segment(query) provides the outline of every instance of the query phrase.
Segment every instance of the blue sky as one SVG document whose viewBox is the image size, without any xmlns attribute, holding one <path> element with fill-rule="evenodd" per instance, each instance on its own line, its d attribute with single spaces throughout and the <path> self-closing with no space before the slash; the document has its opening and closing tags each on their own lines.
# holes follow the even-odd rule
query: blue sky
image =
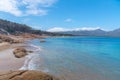
<svg viewBox="0 0 120 80">
<path fill-rule="evenodd" d="M 0 18 L 5 19 L 16 22 L 29 25 L 30 26 L 34 28 L 45 30 L 60 29 L 70 29 L 87 28 L 92 29 L 90 28 L 95 28 L 95 29 L 99 27 L 99 28 L 107 30 L 111 30 L 113 29 L 120 28 L 120 0 L 0 0 Z"/>
</svg>

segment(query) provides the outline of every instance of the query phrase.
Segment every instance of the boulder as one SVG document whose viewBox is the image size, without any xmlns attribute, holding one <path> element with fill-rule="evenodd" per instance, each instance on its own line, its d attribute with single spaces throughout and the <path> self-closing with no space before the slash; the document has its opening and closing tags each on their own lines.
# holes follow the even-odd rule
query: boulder
<svg viewBox="0 0 120 80">
<path fill-rule="evenodd" d="M 40 39 L 40 41 L 41 43 L 46 42 L 44 39 Z"/>
<path fill-rule="evenodd" d="M 27 50 L 25 48 L 19 47 L 20 48 L 16 48 L 13 52 L 13 54 L 14 54 L 16 58 L 20 58 L 26 56 L 27 54 Z"/>
<path fill-rule="evenodd" d="M 0 80 L 60 80 L 52 76 L 42 72 L 31 70 L 27 71 L 29 70 L 24 70 L 22 71 L 10 71 L 3 74 L 0 74 Z"/>
</svg>

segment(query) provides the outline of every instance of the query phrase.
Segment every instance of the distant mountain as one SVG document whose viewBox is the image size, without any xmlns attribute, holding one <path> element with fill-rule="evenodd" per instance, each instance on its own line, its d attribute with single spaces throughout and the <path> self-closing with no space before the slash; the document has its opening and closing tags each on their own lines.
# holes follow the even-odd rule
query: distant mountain
<svg viewBox="0 0 120 80">
<path fill-rule="evenodd" d="M 115 37 L 120 37 L 120 28 L 112 31 L 105 31 L 100 29 L 92 30 L 82 30 L 74 31 L 76 30 L 70 31 L 62 31 L 57 33 L 66 34 L 70 34 L 78 36 L 102 36 Z"/>
<path fill-rule="evenodd" d="M 36 30 L 32 28 L 31 27 L 24 24 L 21 24 L 9 21 L 0 19 L 0 34 L 16 34 L 14 35 L 19 34 L 27 33 L 41 35 L 54 36 L 65 36 L 69 34 L 65 34 L 55 33 L 49 32 L 38 30 Z"/>
<path fill-rule="evenodd" d="M 118 37 L 120 37 L 120 28 L 118 29 L 116 29 L 112 31 L 110 31 L 106 34 L 109 36 Z"/>
<path fill-rule="evenodd" d="M 95 29 L 97 30 L 84 30 L 76 31 L 72 31 L 60 32 L 58 33 L 70 34 L 82 36 L 101 36 L 105 34 L 106 34 L 106 32 L 100 29 Z"/>
<path fill-rule="evenodd" d="M 85 30 L 87 29 L 78 30 L 80 29 L 76 30 L 65 31 L 57 32 L 50 32 L 39 30 L 34 29 L 31 27 L 24 24 L 21 24 L 5 20 L 0 19 L 0 34 L 8 34 L 6 35 L 12 34 L 16 34 L 14 35 L 18 34 L 22 34 L 27 33 L 40 35 L 55 36 L 103 36 L 116 37 L 120 37 L 120 28 L 112 31 L 106 31 L 99 29 L 93 29 Z"/>
</svg>

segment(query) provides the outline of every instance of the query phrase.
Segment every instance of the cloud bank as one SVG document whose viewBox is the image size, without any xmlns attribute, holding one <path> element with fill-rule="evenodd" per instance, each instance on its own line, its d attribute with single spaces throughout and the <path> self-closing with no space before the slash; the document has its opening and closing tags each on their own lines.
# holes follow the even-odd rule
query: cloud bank
<svg viewBox="0 0 120 80">
<path fill-rule="evenodd" d="M 42 15 L 40 16 L 45 15 L 46 15 L 48 11 L 48 8 L 52 6 L 57 0 L 0 0 L 0 11 L 5 12 L 12 14 L 16 16 L 21 16 L 25 15 L 23 16 L 30 15 Z"/>
<path fill-rule="evenodd" d="M 85 30 L 90 31 L 100 29 L 100 27 L 89 27 L 77 28 L 70 29 L 58 27 L 56 27 L 46 30 L 49 32 L 58 32 L 71 31 L 81 31 Z"/>
</svg>

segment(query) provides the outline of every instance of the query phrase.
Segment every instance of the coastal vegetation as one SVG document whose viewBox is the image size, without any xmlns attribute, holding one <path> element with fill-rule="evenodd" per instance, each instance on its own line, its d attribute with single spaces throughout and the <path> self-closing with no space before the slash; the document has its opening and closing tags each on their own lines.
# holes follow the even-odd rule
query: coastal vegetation
<svg viewBox="0 0 120 80">
<path fill-rule="evenodd" d="M 15 35 L 19 35 L 27 33 L 30 34 L 42 35 L 43 37 L 43 35 L 46 36 L 72 36 L 69 34 L 64 34 L 56 33 L 48 32 L 40 30 L 33 29 L 33 28 L 24 24 L 21 24 L 9 21 L 1 19 L 0 20 L 0 32 L 1 34 L 5 34 L 9 35 L 10 34 Z"/>
</svg>

